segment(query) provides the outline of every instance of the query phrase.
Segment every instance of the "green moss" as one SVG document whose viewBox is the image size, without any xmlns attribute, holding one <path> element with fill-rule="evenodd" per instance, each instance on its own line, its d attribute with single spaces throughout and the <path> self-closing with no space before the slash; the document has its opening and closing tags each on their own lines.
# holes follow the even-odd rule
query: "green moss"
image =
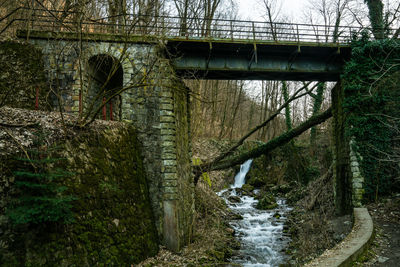
<svg viewBox="0 0 400 267">
<path fill-rule="evenodd" d="M 0 105 L 7 105 L 12 107 L 33 109 L 35 108 L 36 94 L 36 90 L 39 89 L 39 108 L 43 110 L 49 109 L 49 105 L 47 103 L 47 99 L 49 91 L 44 72 L 43 65 L 42 53 L 31 45 L 9 41 L 4 42 L 0 42 L 0 63 L 1 67 L 0 84 Z"/>
<path fill-rule="evenodd" d="M 263 210 L 267 210 L 276 208 L 278 205 L 275 198 L 272 194 L 266 194 L 260 199 L 256 206 L 257 209 Z"/>
<path fill-rule="evenodd" d="M 158 239 L 148 194 L 147 183 L 140 152 L 140 146 L 136 138 L 136 134 L 132 126 L 116 131 L 107 130 L 100 133 L 93 132 L 85 133 L 65 145 L 65 156 L 70 159 L 70 163 L 62 167 L 78 174 L 65 180 L 64 184 L 69 187 L 68 192 L 79 198 L 74 203 L 73 208 L 75 222 L 68 226 L 55 225 L 49 225 L 29 230 L 29 234 L 20 233 L 21 237 L 20 243 L 14 245 L 18 255 L 25 255 L 16 259 L 27 266 L 129 266 L 157 253 L 158 249 Z"/>
</svg>

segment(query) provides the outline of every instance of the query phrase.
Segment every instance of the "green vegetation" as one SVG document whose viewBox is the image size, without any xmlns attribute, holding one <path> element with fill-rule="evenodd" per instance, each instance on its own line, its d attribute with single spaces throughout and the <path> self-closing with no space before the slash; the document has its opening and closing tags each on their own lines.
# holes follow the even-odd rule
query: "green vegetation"
<svg viewBox="0 0 400 267">
<path fill-rule="evenodd" d="M 15 178 L 15 184 L 18 189 L 7 210 L 7 214 L 10 220 L 14 225 L 23 224 L 36 224 L 52 222 L 69 223 L 74 221 L 73 215 L 71 210 L 72 206 L 72 201 L 76 200 L 75 196 L 65 194 L 67 187 L 60 184 L 61 180 L 73 174 L 59 168 L 52 168 L 51 165 L 65 159 L 53 158 L 49 154 L 58 148 L 48 148 L 44 143 L 45 133 L 38 132 L 33 144 L 33 148 L 28 151 L 25 158 L 18 159 L 20 168 L 14 172 Z"/>
<path fill-rule="evenodd" d="M 0 243 L 6 241 L 7 247 L 0 251 L 2 266 L 129 266 L 157 253 L 159 242 L 149 197 L 147 182 L 141 157 L 140 145 L 136 137 L 135 128 L 122 125 L 120 129 L 96 130 L 91 129 L 78 133 L 74 139 L 59 143 L 62 150 L 55 150 L 53 155 L 47 148 L 47 154 L 58 156 L 43 158 L 39 161 L 23 161 L 28 164 L 32 163 L 38 166 L 45 165 L 55 165 L 75 175 L 48 175 L 61 172 L 50 172 L 50 167 L 38 178 L 56 176 L 60 183 L 55 186 L 48 185 L 53 191 L 63 191 L 65 195 L 76 196 L 71 209 L 74 221 L 68 224 L 54 223 L 40 223 L 41 218 L 35 219 L 38 223 L 28 225 L 24 224 L 13 227 L 10 239 L 6 240 L 4 236 L 0 235 Z M 18 179 L 31 177 L 30 172 L 25 170 Z M 1 229 L 8 232 L 7 225 L 1 223 Z M 67 158 L 60 161 L 56 158 Z"/>
<path fill-rule="evenodd" d="M 399 147 L 398 134 L 400 113 L 400 90 L 399 86 L 400 82 L 399 73 L 400 67 L 398 63 L 400 56 L 400 42 L 387 39 L 383 40 L 369 41 L 368 35 L 364 34 L 363 38 L 353 41 L 352 58 L 345 67 L 345 71 L 342 77 L 345 97 L 343 105 L 347 117 L 345 129 L 347 137 L 356 141 L 353 145 L 353 149 L 358 153 L 362 174 L 365 180 L 365 197 L 370 200 L 377 198 L 379 194 L 386 194 L 399 188 L 399 183 L 395 180 L 399 175 L 397 148 Z"/>
</svg>

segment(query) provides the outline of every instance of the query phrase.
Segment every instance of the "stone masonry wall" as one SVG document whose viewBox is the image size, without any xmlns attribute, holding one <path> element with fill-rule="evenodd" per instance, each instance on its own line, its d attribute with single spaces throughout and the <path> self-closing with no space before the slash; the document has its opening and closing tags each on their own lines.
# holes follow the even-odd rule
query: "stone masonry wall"
<svg viewBox="0 0 400 267">
<path fill-rule="evenodd" d="M 36 95 L 38 95 L 38 109 L 43 110 L 49 110 L 46 99 L 49 89 L 47 85 L 43 69 L 42 54 L 40 50 L 35 48 L 31 45 L 13 41 L 5 41 L 0 43 L 0 106 L 6 105 L 7 106 L 16 108 L 21 107 L 28 109 L 35 109 L 36 101 Z"/>
<path fill-rule="evenodd" d="M 361 207 L 362 205 L 362 200 L 364 192 L 364 178 L 361 173 L 360 169 L 359 158 L 360 157 L 354 149 L 355 141 L 354 139 L 351 139 L 350 144 L 350 163 L 352 178 L 352 203 L 354 207 Z"/>
<path fill-rule="evenodd" d="M 352 199 L 351 178 L 349 142 L 344 131 L 346 116 L 342 105 L 344 98 L 344 93 L 340 81 L 332 90 L 333 124 L 333 133 L 332 137 L 333 145 L 333 158 L 334 166 L 333 168 L 334 184 L 335 206 L 337 214 L 346 214 L 351 212 Z"/>
<path fill-rule="evenodd" d="M 55 144 L 60 143 L 52 158 L 65 158 L 56 162 L 54 168 L 61 168 L 73 174 L 62 179 L 62 185 L 67 187 L 66 194 L 77 198 L 72 203 L 74 222 L 66 226 L 48 223 L 26 226 L 12 227 L 5 214 L 5 209 L 0 206 L 0 266 L 130 266 L 158 253 L 159 242 L 150 203 L 147 179 L 141 156 L 141 145 L 137 138 L 135 129 L 130 124 L 116 123 L 99 123 L 84 130 L 68 134 L 68 140 L 64 139 L 62 125 L 51 124 L 61 121 L 57 115 L 41 112 L 31 116 L 40 124 L 40 128 L 31 128 L 24 130 L 14 129 L 14 133 L 19 137 L 21 133 L 28 135 L 24 139 L 29 142 L 36 131 L 51 131 Z M 18 192 L 14 184 L 13 172 L 21 168 L 21 162 L 16 161 L 23 153 L 12 153 L 1 157 L 0 166 L 0 181 L 7 180 L 9 185 L 1 185 L 3 190 L 0 196 L 0 203 L 8 205 Z M 0 114 L 14 112 L 17 118 L 30 115 L 28 110 L 0 110 Z M 0 137 L 0 143 L 13 144 L 13 139 L 6 135 Z"/>
<path fill-rule="evenodd" d="M 108 55 L 119 61 L 123 70 L 123 87 L 130 87 L 121 94 L 121 120 L 131 122 L 137 130 L 137 135 L 143 146 L 143 161 L 148 178 L 149 186 L 149 194 L 156 223 L 157 230 L 164 244 L 172 250 L 178 250 L 190 239 L 194 208 L 190 151 L 187 92 L 182 84 L 174 80 L 174 74 L 167 61 L 158 56 L 157 45 L 146 43 L 122 43 L 103 41 L 86 41 L 81 44 L 75 40 L 43 38 L 43 34 L 36 35 L 30 32 L 31 38 L 30 42 L 43 50 L 45 70 L 51 87 L 61 95 L 63 109 L 68 112 L 79 112 L 80 100 L 84 103 L 87 90 L 88 60 L 92 57 L 98 55 Z M 145 81 L 147 86 L 136 86 L 139 81 Z M 82 88 L 84 93 L 81 99 L 79 93 Z M 54 106 L 58 103 L 54 99 Z"/>
</svg>

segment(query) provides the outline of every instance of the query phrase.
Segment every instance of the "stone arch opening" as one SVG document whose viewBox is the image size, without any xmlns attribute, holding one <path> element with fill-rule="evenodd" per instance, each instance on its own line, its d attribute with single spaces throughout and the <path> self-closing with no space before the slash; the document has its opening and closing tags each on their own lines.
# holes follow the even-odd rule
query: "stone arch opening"
<svg viewBox="0 0 400 267">
<path fill-rule="evenodd" d="M 122 111 L 121 108 L 121 97 L 118 93 L 123 87 L 123 69 L 121 64 L 118 60 L 111 56 L 106 54 L 100 54 L 91 57 L 88 61 L 88 103 L 94 103 L 93 107 L 96 109 L 104 103 L 112 96 L 111 100 L 103 106 L 101 111 L 97 117 L 104 120 L 120 120 Z"/>
</svg>

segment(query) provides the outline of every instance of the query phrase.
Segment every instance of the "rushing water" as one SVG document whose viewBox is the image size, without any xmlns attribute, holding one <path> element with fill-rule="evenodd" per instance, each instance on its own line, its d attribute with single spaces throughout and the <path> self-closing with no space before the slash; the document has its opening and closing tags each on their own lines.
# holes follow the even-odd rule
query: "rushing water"
<svg viewBox="0 0 400 267">
<path fill-rule="evenodd" d="M 241 196 L 239 188 L 245 183 L 245 177 L 251 165 L 252 161 L 250 160 L 241 165 L 240 171 L 235 177 L 235 182 L 230 189 L 223 190 L 218 194 L 224 198 L 231 210 L 243 217 L 243 220 L 235 220 L 230 223 L 235 230 L 235 234 L 241 244 L 241 247 L 237 254 L 231 259 L 232 263 L 236 263 L 245 266 L 278 266 L 286 261 L 286 257 L 283 251 L 287 246 L 289 239 L 283 232 L 283 226 L 286 218 L 285 215 L 290 209 L 286 204 L 284 199 L 278 199 L 278 206 L 276 209 L 264 211 L 255 209 L 257 202 L 253 197 L 247 196 Z M 240 202 L 232 203 L 228 199 L 240 197 Z M 280 218 L 275 215 L 279 214 Z"/>
</svg>

